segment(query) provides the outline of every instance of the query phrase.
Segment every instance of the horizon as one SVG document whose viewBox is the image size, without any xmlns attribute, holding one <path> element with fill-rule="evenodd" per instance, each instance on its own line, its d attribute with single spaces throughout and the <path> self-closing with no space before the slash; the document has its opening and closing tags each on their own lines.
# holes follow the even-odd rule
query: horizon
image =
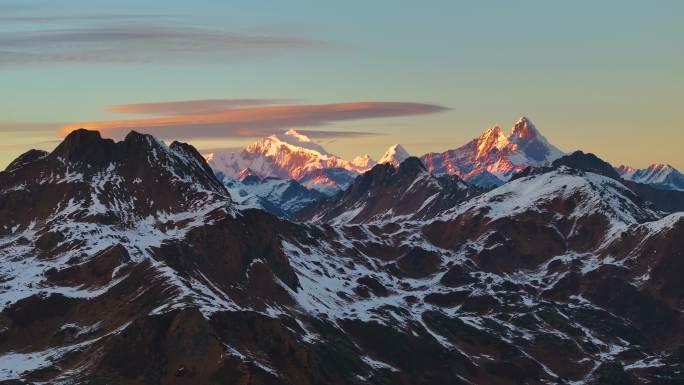
<svg viewBox="0 0 684 385">
<path fill-rule="evenodd" d="M 359 153 L 351 157 L 344 157 L 322 146 L 327 153 L 341 158 L 350 161 L 357 157 L 371 156 L 369 158 L 377 163 L 390 150 L 396 146 L 400 146 L 409 153 L 410 157 L 422 158 L 422 156 L 438 152 L 429 152 L 417 154 L 407 150 L 403 143 L 393 143 L 388 145 L 383 151 L 375 155 L 366 153 Z M 240 152 L 248 146 L 209 148 L 199 148 L 194 146 L 203 157 L 207 158 L 207 156 L 212 155 L 217 152 Z M 299 130 L 294 128 L 290 128 L 279 132 L 274 132 L 249 143 L 248 145 L 269 137 L 280 135 L 288 135 L 290 130 L 298 135 L 302 135 L 312 142 L 321 145 L 316 141 L 312 140 L 307 134 L 307 130 Z M 578 149 L 567 151 L 561 149 L 564 155 L 570 155 L 577 151 L 581 151 L 586 153 L 595 155 L 602 160 L 607 162 L 616 169 L 626 167 L 632 169 L 638 170 L 639 168 L 624 164 L 615 164 L 603 158 L 598 154 L 588 152 Z M 94 131 L 99 133 L 103 139 L 111 139 L 116 142 L 121 141 L 129 134 L 133 132 L 142 133 L 133 129 L 129 130 L 123 137 L 117 139 L 104 136 L 99 130 L 81 127 L 74 129 L 68 133 L 80 130 Z M 508 129 L 497 123 L 482 131 L 482 134 L 491 129 L 497 127 L 501 129 L 506 136 L 512 134 L 512 127 Z M 675 166 L 669 163 L 651 163 L 640 169 L 647 168 L 665 166 L 676 168 Z M 543 131 L 534 125 L 534 121 L 526 116 L 520 116 L 516 121 L 525 119 L 532 124 L 543 137 L 548 140 L 544 135 Z M 159 139 L 168 147 L 174 139 Z M 479 137 L 475 137 L 459 146 L 460 147 Z"/>
<path fill-rule="evenodd" d="M 527 116 L 550 142 L 568 154 L 576 150 L 593 153 L 616 167 L 622 165 L 639 168 L 662 163 L 684 170 L 680 147 L 684 134 L 678 107 L 684 99 L 684 53 L 678 48 L 684 29 L 680 22 L 684 4 L 668 0 L 655 7 L 637 2 L 585 3 L 581 6 L 528 1 L 513 5 L 501 0 L 485 4 L 437 1 L 430 7 L 394 2 L 327 4 L 299 0 L 304 7 L 281 7 L 276 1 L 258 5 L 247 2 L 225 4 L 165 2 L 163 9 L 153 1 L 97 3 L 75 0 L 70 2 L 6 3 L 1 5 L 0 45 L 3 88 L 0 109 L 0 169 L 30 148 L 52 150 L 73 127 L 100 129 L 105 137 L 119 138 L 132 127 L 166 141 L 178 140 L 190 143 L 203 152 L 210 149 L 243 147 L 272 133 L 294 129 L 313 133 L 310 138 L 346 160 L 366 153 L 378 160 L 389 146 L 399 142 L 414 156 L 460 147 L 496 124 L 507 132 L 518 116 Z"/>
</svg>

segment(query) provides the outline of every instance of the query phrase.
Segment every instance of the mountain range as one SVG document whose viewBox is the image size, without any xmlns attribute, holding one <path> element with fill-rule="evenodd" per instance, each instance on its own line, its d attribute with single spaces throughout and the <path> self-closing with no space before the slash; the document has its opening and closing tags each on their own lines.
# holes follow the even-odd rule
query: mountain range
<svg viewBox="0 0 684 385">
<path fill-rule="evenodd" d="M 397 146 L 376 165 L 367 156 L 348 163 L 295 132 L 271 137 L 232 155 L 202 155 L 188 144 L 176 142 L 167 145 L 151 136 L 133 132 L 116 143 L 89 130 L 72 131 L 52 153 L 32 150 L 19 157 L 0 173 L 0 379 L 8 384 L 572 384 L 675 384 L 684 382 L 684 281 L 684 211 L 684 193 L 630 180 L 596 155 L 579 152 L 561 154 L 524 118 L 506 135 L 496 129 L 458 149 L 417 159 Z M 305 188 L 330 182 L 344 172 L 350 179 L 330 196 Z M 500 180 L 497 186 L 478 187 L 467 181 L 477 169 Z M 463 163 L 470 155 L 477 157 L 477 166 Z"/>
<path fill-rule="evenodd" d="M 616 168 L 616 170 L 623 179 L 651 185 L 660 189 L 684 191 L 684 175 L 670 165 L 664 164 L 653 164 L 643 169 L 636 169 L 623 165 Z"/>
<path fill-rule="evenodd" d="M 225 180 L 236 201 L 266 210 L 274 214 L 290 218 L 305 204 L 292 204 L 295 198 L 291 196 L 295 190 L 290 190 L 286 198 L 280 197 L 284 184 L 305 188 L 294 187 L 306 204 L 324 196 L 332 196 L 348 188 L 360 174 L 379 164 L 389 164 L 395 168 L 412 155 L 400 144 L 391 145 L 378 162 L 374 160 L 367 154 L 355 157 L 352 161 L 347 161 L 327 151 L 304 134 L 292 129 L 280 134 L 275 134 L 260 140 L 240 150 L 219 150 L 203 154 L 220 180 Z M 495 125 L 476 138 L 458 148 L 440 153 L 426 153 L 419 158 L 429 173 L 435 176 L 452 175 L 473 187 L 486 190 L 500 186 L 527 168 L 550 166 L 557 159 L 566 154 L 550 143 L 527 117 L 520 117 L 507 135 L 500 126 Z M 684 176 L 670 165 L 655 164 L 643 170 L 636 170 L 624 165 L 615 168 L 616 177 L 643 185 L 648 185 L 660 190 L 673 190 L 684 191 Z M 645 187 L 636 188 L 647 189 L 652 201 L 656 201 L 665 211 L 676 211 L 681 205 L 670 198 L 671 193 L 658 191 Z M 239 185 L 246 176 L 254 176 L 271 183 Z M 275 178 L 284 180 L 276 183 Z"/>
<path fill-rule="evenodd" d="M 275 134 L 260 140 L 239 151 L 214 151 L 204 155 L 214 170 L 230 177 L 239 179 L 241 174 L 248 173 L 266 177 L 288 178 L 303 182 L 306 187 L 316 189 L 329 195 L 346 188 L 355 176 L 370 169 L 375 164 L 389 163 L 396 167 L 410 155 L 401 144 L 395 144 L 389 148 L 377 163 L 368 155 L 359 156 L 351 161 L 347 161 L 329 152 L 306 136 L 294 130 L 289 130 L 281 134 Z M 432 174 L 452 174 L 481 187 L 490 187 L 500 185 L 514 174 L 529 166 L 538 166 L 547 165 L 564 153 L 549 143 L 546 139 L 527 118 L 522 117 L 515 124 L 507 136 L 499 126 L 494 126 L 486 131 L 479 137 L 456 149 L 440 153 L 429 153 L 419 157 Z M 345 178 L 322 175 L 311 177 L 312 173 L 327 169 L 336 170 L 337 174 L 345 175 Z"/>
<path fill-rule="evenodd" d="M 547 165 L 564 154 L 559 149 L 549 143 L 546 139 L 527 118 L 522 117 L 515 124 L 508 135 L 503 132 L 502 128 L 496 125 L 486 131 L 480 136 L 461 147 L 441 153 L 430 153 L 423 155 L 421 159 L 430 171 L 437 174 L 452 174 L 457 175 L 466 180 L 484 181 L 491 186 L 499 185 L 506 181 L 515 173 L 521 171 L 529 166 L 540 166 Z"/>
<path fill-rule="evenodd" d="M 308 137 L 294 130 L 289 130 L 281 134 L 274 134 L 258 141 L 237 152 L 232 150 L 211 152 L 204 155 L 211 167 L 217 172 L 234 179 L 253 174 L 262 177 L 275 177 L 283 179 L 291 179 L 299 181 L 308 188 L 312 188 L 330 194 L 345 188 L 358 173 L 365 171 L 375 163 L 368 157 L 357 157 L 352 163 L 328 152 L 321 146 L 315 143 Z"/>
</svg>

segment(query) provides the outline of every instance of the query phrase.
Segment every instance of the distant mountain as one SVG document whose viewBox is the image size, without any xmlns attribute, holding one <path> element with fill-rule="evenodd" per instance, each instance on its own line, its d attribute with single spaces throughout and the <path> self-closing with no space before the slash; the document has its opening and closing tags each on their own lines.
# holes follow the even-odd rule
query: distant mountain
<svg viewBox="0 0 684 385">
<path fill-rule="evenodd" d="M 395 144 L 389 148 L 378 162 L 378 164 L 390 164 L 396 168 L 405 160 L 410 157 L 410 155 L 401 144 Z"/>
<path fill-rule="evenodd" d="M 529 166 L 539 166 L 548 165 L 554 160 L 562 156 L 563 152 L 551 144 L 547 140 L 536 128 L 529 119 L 522 117 L 517 121 L 507 136 L 500 126 L 494 126 L 475 139 L 461 147 L 441 153 L 427 153 L 420 158 L 431 173 L 440 174 L 444 173 L 457 175 L 466 181 L 473 179 L 473 182 L 482 183 L 487 186 L 494 186 L 508 180 L 513 174 L 522 170 Z M 500 182 L 493 181 L 491 176 L 498 178 Z"/>
<path fill-rule="evenodd" d="M 296 216 L 298 220 L 318 222 L 329 222 L 337 224 L 348 223 L 364 223 L 427 219 L 469 198 L 478 194 L 479 190 L 469 187 L 457 177 L 452 175 L 435 176 L 428 172 L 417 157 L 407 157 L 397 168 L 391 162 L 380 163 L 357 178 L 346 191 L 320 201 L 304 209 Z"/>
<path fill-rule="evenodd" d="M 660 189 L 677 190 L 684 191 L 684 175 L 670 165 L 664 164 L 653 164 L 648 167 L 643 169 L 636 169 L 623 165 L 616 168 L 616 170 L 623 179 L 645 184 L 648 184 Z"/>
<path fill-rule="evenodd" d="M 374 160 L 373 160 L 371 156 L 367 154 L 366 154 L 355 157 L 351 162 L 352 164 L 353 165 L 357 167 L 361 170 L 367 170 L 371 168 L 378 163 Z"/>
<path fill-rule="evenodd" d="M 350 181 L 359 173 L 368 170 L 374 163 L 370 157 L 357 158 L 354 162 L 350 162 L 326 151 L 323 147 L 313 141 L 308 137 L 294 130 L 289 130 L 259 140 L 240 151 L 216 151 L 204 155 L 212 169 L 234 179 L 239 179 L 248 169 L 250 174 L 262 177 L 274 177 L 282 179 L 295 179 L 307 187 L 328 193 L 333 193 L 346 187 Z M 320 172 L 327 169 L 336 169 L 333 173 Z"/>
<path fill-rule="evenodd" d="M 239 181 L 219 173 L 218 177 L 224 183 L 237 207 L 241 209 L 254 208 L 262 209 L 278 217 L 289 218 L 303 208 L 324 197 L 325 195 L 316 190 L 308 189 L 295 180 L 270 177 L 261 178 L 255 175 L 248 175 Z"/>
<path fill-rule="evenodd" d="M 511 180 L 523 178 L 531 175 L 542 174 L 563 167 L 568 167 L 605 176 L 619 181 L 630 189 L 635 193 L 644 201 L 644 205 L 648 205 L 657 210 L 670 213 L 675 212 L 684 211 L 684 191 L 657 188 L 652 185 L 623 179 L 617 170 L 625 170 L 624 166 L 615 168 L 592 153 L 585 153 L 581 151 L 577 151 L 559 158 L 552 162 L 552 166 L 547 166 L 535 167 L 531 166 L 513 176 Z"/>
</svg>

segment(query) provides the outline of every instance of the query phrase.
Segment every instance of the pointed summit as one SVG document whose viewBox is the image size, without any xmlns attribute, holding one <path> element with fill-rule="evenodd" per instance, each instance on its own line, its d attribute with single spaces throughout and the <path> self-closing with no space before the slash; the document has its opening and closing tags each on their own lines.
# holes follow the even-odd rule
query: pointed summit
<svg viewBox="0 0 684 385">
<path fill-rule="evenodd" d="M 509 139 L 512 141 L 523 139 L 533 139 L 539 135 L 538 131 L 534 125 L 528 118 L 523 116 L 518 119 L 512 129 Z"/>
<path fill-rule="evenodd" d="M 378 162 L 378 164 L 383 164 L 387 163 L 392 165 L 396 168 L 405 160 L 410 157 L 410 155 L 401 144 L 395 144 L 388 149 L 383 156 Z"/>
<path fill-rule="evenodd" d="M 508 139 L 505 135 L 502 128 L 498 125 L 494 125 L 489 129 L 482 134 L 477 140 L 477 159 L 487 155 L 494 149 L 500 150 L 505 147 L 509 143 Z"/>
<path fill-rule="evenodd" d="M 496 185 L 508 180 L 514 173 L 519 172 L 529 166 L 546 166 L 565 154 L 546 140 L 546 139 L 529 119 L 521 116 L 514 124 L 509 135 L 505 134 L 500 126 L 494 125 L 477 137 L 461 147 L 441 153 L 435 153 L 425 154 L 421 159 L 429 171 L 436 174 L 448 174 L 457 175 L 467 181 L 477 183 L 481 180 L 487 181 L 482 186 Z"/>
<path fill-rule="evenodd" d="M 503 130 L 498 124 L 495 124 L 480 135 L 479 139 L 482 140 L 489 140 L 490 138 L 494 138 L 505 137 Z"/>
<path fill-rule="evenodd" d="M 550 144 L 529 119 L 523 116 L 517 120 L 511 131 L 508 140 L 512 145 L 511 151 L 516 151 L 522 153 L 528 160 L 542 164 L 555 160 L 564 155 L 562 151 Z"/>
</svg>

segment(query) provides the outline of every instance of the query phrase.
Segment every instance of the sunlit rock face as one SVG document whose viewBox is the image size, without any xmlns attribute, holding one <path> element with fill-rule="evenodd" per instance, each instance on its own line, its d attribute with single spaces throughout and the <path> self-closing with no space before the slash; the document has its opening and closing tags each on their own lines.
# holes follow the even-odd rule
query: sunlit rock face
<svg viewBox="0 0 684 385">
<path fill-rule="evenodd" d="M 485 187 L 500 184 L 507 180 L 514 174 L 530 166 L 541 166 L 546 165 L 564 154 L 547 140 L 527 118 L 522 117 L 513 126 L 510 133 L 506 135 L 501 127 L 494 126 L 486 131 L 479 137 L 456 149 L 440 153 L 430 153 L 423 155 L 421 159 L 430 172 L 437 174 L 452 174 L 457 175 L 466 181 L 470 180 Z M 493 181 L 492 176 L 497 178 L 499 182 Z"/>
<path fill-rule="evenodd" d="M 205 155 L 209 164 L 214 170 L 232 178 L 237 179 L 248 170 L 252 174 L 262 177 L 275 177 L 283 179 L 295 179 L 307 187 L 326 193 L 333 193 L 345 188 L 356 175 L 367 170 L 376 163 L 369 157 L 360 157 L 350 162 L 329 152 L 306 136 L 294 130 L 289 130 L 283 133 L 275 134 L 258 141 L 237 152 L 233 150 L 224 152 L 216 151 Z"/>
</svg>

